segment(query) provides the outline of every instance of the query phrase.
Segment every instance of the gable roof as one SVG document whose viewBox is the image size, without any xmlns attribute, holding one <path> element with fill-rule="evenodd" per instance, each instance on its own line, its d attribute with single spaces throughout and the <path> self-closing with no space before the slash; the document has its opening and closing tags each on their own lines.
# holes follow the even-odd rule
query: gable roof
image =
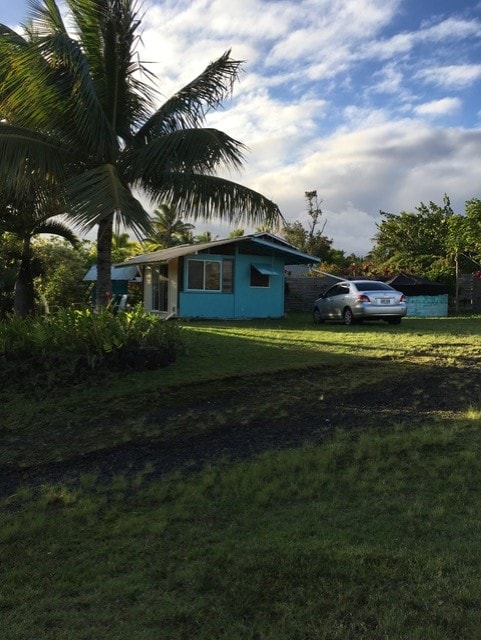
<svg viewBox="0 0 481 640">
<path fill-rule="evenodd" d="M 408 274 L 401 272 L 386 281 L 389 285 L 407 295 L 427 295 L 429 296 L 444 295 L 449 293 L 449 287 L 445 284 L 431 281 L 424 277 Z"/>
<path fill-rule="evenodd" d="M 319 258 L 305 254 L 299 251 L 292 245 L 281 238 L 268 233 L 258 233 L 250 235 L 223 239 L 202 243 L 186 245 L 181 245 L 140 255 L 130 259 L 118 266 L 122 267 L 134 265 L 148 264 L 166 262 L 179 257 L 206 252 L 212 253 L 212 249 L 228 245 L 237 244 L 244 245 L 247 249 L 250 245 L 258 251 L 261 249 L 267 249 L 274 253 L 278 253 L 285 254 L 293 264 L 321 262 Z"/>
</svg>

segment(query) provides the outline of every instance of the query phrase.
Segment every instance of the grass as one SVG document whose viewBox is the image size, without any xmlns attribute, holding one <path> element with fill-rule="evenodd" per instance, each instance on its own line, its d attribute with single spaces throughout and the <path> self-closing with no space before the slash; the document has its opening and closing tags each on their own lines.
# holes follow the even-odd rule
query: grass
<svg viewBox="0 0 481 640">
<path fill-rule="evenodd" d="M 101 390 L 93 384 L 31 399 L 18 392 L 1 396 L 2 463 L 27 468 L 56 459 L 71 460 L 77 453 L 110 447 L 122 441 L 165 442 L 179 434 L 207 432 L 233 420 L 261 425 L 270 419 L 284 420 L 300 415 L 307 402 L 322 411 L 347 405 L 357 393 L 378 394 L 397 384 L 410 419 L 401 421 L 399 412 L 372 411 L 361 431 L 337 425 L 336 433 L 321 443 L 305 442 L 302 446 L 282 451 L 272 450 L 242 462 L 219 461 L 194 474 L 152 479 L 150 467 L 138 473 L 114 475 L 110 484 L 100 483 L 95 475 L 86 475 L 76 484 L 46 485 L 37 490 L 24 486 L 0 500 L 0 536 L 2 639 L 128 640 L 189 639 L 261 640 L 358 639 L 428 640 L 481 637 L 481 503 L 481 408 L 479 404 L 480 318 L 408 319 L 395 328 L 380 324 L 350 328 L 334 325 L 314 327 L 304 315 L 285 320 L 244 323 L 194 323 L 183 326 L 188 353 L 169 369 L 108 378 Z M 433 406 L 417 394 L 413 379 L 431 372 L 441 379 L 443 406 Z M 208 408 L 208 402 L 235 397 L 235 402 Z M 144 420 L 152 411 L 163 411 L 161 421 Z"/>
</svg>

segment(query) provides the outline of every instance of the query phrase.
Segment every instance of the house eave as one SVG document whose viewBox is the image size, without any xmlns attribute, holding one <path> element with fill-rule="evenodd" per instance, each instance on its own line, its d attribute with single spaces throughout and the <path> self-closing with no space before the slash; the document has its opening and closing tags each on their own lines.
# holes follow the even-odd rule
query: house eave
<svg viewBox="0 0 481 640">
<path fill-rule="evenodd" d="M 225 239 L 191 245 L 183 245 L 153 252 L 137 256 L 117 265 L 117 267 L 123 267 L 137 265 L 156 264 L 168 262 L 176 258 L 197 254 L 205 251 L 232 244 L 243 244 L 251 242 L 256 245 L 267 248 L 274 252 L 288 256 L 292 264 L 306 264 L 319 263 L 320 259 L 301 252 L 288 243 L 270 234 L 254 234 L 251 235 Z"/>
</svg>

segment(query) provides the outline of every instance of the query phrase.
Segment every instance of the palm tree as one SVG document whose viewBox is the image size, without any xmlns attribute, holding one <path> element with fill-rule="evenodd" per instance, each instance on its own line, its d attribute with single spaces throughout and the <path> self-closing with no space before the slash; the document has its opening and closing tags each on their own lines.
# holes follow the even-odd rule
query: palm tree
<svg viewBox="0 0 481 640">
<path fill-rule="evenodd" d="M 149 232 L 149 215 L 135 195 L 140 190 L 153 202 L 167 202 L 192 213 L 193 219 L 208 220 L 215 216 L 225 221 L 259 223 L 282 219 L 278 206 L 257 192 L 214 175 L 220 167 L 241 168 L 245 146 L 219 130 L 204 127 L 206 112 L 218 107 L 231 92 L 242 63 L 231 58 L 229 50 L 208 66 L 201 74 L 158 108 L 154 105 L 156 95 L 140 77 L 146 70 L 136 51 L 139 21 L 135 0 L 66 0 L 76 37 L 69 35 L 55 0 L 30 0 L 31 20 L 24 37 L 0 24 L 0 154 L 3 170 L 12 186 L 19 190 L 33 169 L 47 182 L 52 179 L 62 182 L 73 220 L 82 230 L 97 227 L 98 305 L 105 305 L 110 296 L 111 245 L 114 219 L 119 219 L 125 227 L 144 234 Z"/>
<path fill-rule="evenodd" d="M 40 234 L 49 234 L 61 236 L 70 242 L 73 246 L 77 246 L 78 239 L 71 229 L 59 219 L 53 217 L 64 212 L 60 201 L 44 198 L 41 190 L 37 190 L 35 193 L 26 191 L 21 201 L 16 202 L 4 193 L 0 195 L 0 233 L 6 232 L 11 234 L 19 240 L 19 250 L 18 255 L 19 265 L 14 288 L 14 310 L 22 317 L 32 314 L 35 309 L 35 296 L 32 269 L 32 254 L 31 241 L 34 236 Z"/>
<path fill-rule="evenodd" d="M 192 231 L 195 225 L 186 223 L 179 217 L 175 207 L 165 204 L 161 204 L 154 212 L 154 216 L 151 222 L 153 232 L 146 238 L 142 241 L 146 242 L 151 250 L 166 248 L 187 243 L 192 241 Z"/>
<path fill-rule="evenodd" d="M 217 235 L 213 237 L 211 232 L 208 230 L 200 234 L 195 236 L 194 238 L 194 242 L 196 243 L 200 243 L 211 242 L 218 239 Z"/>
</svg>

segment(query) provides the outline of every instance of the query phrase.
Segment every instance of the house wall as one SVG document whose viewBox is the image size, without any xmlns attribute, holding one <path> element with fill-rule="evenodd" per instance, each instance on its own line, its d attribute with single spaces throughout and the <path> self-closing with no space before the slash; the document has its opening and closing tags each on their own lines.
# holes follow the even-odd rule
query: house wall
<svg viewBox="0 0 481 640">
<path fill-rule="evenodd" d="M 182 317 L 219 318 L 281 317 L 284 313 L 284 269 L 285 261 L 283 257 L 269 257 L 260 255 L 238 254 L 234 256 L 226 256 L 211 254 L 197 254 L 194 259 L 212 260 L 235 259 L 233 281 L 233 293 L 228 293 L 213 291 L 189 291 L 187 287 L 187 269 L 184 269 L 182 290 L 179 294 L 179 308 L 178 315 Z M 262 264 L 277 271 L 280 275 L 269 275 L 269 287 L 250 287 L 250 269 L 252 264 Z M 187 257 L 184 262 L 189 262 Z"/>
</svg>

